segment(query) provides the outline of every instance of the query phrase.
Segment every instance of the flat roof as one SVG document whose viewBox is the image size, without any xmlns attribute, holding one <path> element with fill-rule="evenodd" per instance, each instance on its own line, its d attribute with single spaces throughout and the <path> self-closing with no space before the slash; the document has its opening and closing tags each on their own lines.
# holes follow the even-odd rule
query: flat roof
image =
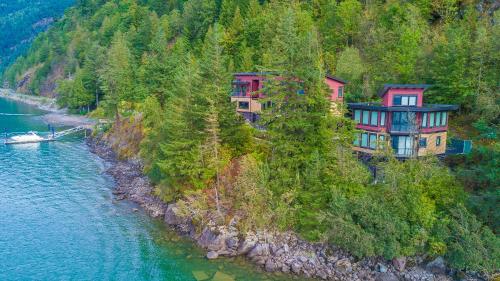
<svg viewBox="0 0 500 281">
<path fill-rule="evenodd" d="M 388 90 L 393 89 L 424 89 L 424 91 L 430 87 L 432 86 L 428 84 L 384 84 L 384 86 L 382 90 L 378 92 L 379 96 L 383 96 Z"/>
<path fill-rule="evenodd" d="M 380 103 L 374 103 L 369 102 L 365 103 L 348 103 L 348 107 L 352 109 L 360 109 L 373 110 L 393 112 L 401 112 L 405 111 L 412 112 L 427 112 L 448 111 L 453 111 L 458 109 L 458 105 L 440 104 L 425 104 L 421 107 L 411 106 L 384 106 Z"/>
</svg>

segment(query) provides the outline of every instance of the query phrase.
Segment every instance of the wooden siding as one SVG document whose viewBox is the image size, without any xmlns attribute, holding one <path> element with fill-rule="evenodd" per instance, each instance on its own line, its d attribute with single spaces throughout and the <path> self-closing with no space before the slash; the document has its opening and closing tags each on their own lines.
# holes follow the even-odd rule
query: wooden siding
<svg viewBox="0 0 500 281">
<path fill-rule="evenodd" d="M 426 138 L 427 140 L 427 145 L 425 148 L 421 147 L 419 147 L 418 154 L 418 156 L 433 155 L 444 154 L 446 151 L 447 132 L 437 132 L 439 133 L 422 134 L 421 133 L 420 138 Z M 441 141 L 440 146 L 436 146 L 436 140 L 439 135 L 441 137 Z"/>
<path fill-rule="evenodd" d="M 261 112 L 262 106 L 262 105 L 257 99 L 253 99 L 249 97 L 231 97 L 231 101 L 234 102 L 237 110 L 237 112 L 246 112 L 257 113 Z M 248 102 L 249 104 L 249 108 L 247 109 L 240 109 L 238 105 L 239 102 Z"/>
</svg>

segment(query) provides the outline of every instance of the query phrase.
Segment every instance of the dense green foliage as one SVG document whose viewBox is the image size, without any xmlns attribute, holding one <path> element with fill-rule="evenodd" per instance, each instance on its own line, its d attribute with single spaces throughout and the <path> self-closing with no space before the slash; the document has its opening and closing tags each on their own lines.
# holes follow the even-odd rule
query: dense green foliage
<svg viewBox="0 0 500 281">
<path fill-rule="evenodd" d="M 0 2 L 0 74 L 3 72 L 4 68 L 16 59 L 20 54 L 24 54 L 35 35 L 46 29 L 48 24 L 55 19 L 53 17 L 59 17 L 67 7 L 73 4 L 74 0 L 10 0 Z"/>
<path fill-rule="evenodd" d="M 387 258 L 416 254 L 445 255 L 453 268 L 492 272 L 500 266 L 499 239 L 481 221 L 491 222 L 488 217 L 480 216 L 481 222 L 463 206 L 472 204 L 460 183 L 448 169 L 432 158 L 400 162 L 390 158 L 377 164 L 382 172 L 375 181 L 365 167 L 350 152 L 355 128 L 349 119 L 331 116 L 323 79 L 327 71 L 349 79 L 347 97 L 351 100 L 370 100 L 375 98 L 377 89 L 385 82 L 429 82 L 436 86 L 429 94 L 429 100 L 461 105 L 462 112 L 492 128 L 498 126 L 499 37 L 498 14 L 489 10 L 490 4 L 483 2 L 482 10 L 476 9 L 476 2 L 448 1 L 338 1 L 177 0 L 82 0 L 53 29 L 37 38 L 29 54 L 17 60 L 5 73 L 4 79 L 13 82 L 29 69 L 36 73 L 30 83 L 31 92 L 38 93 L 48 77 L 59 73 L 58 91 L 61 104 L 73 108 L 97 106 L 97 112 L 118 119 L 133 115 L 142 117 L 145 137 L 140 147 L 146 171 L 157 186 L 157 193 L 167 201 L 178 200 L 202 222 L 208 216 L 222 221 L 237 213 L 243 229 L 275 226 L 280 229 L 293 229 L 309 240 L 328 240 L 350 251 L 358 257 L 381 255 Z M 236 71 L 269 71 L 266 93 L 273 106 L 265 111 L 262 121 L 266 131 L 257 131 L 242 121 L 230 101 L 231 73 Z M 492 162 L 486 181 L 494 184 L 499 166 Z M 498 193 L 492 193 L 494 205 Z"/>
</svg>

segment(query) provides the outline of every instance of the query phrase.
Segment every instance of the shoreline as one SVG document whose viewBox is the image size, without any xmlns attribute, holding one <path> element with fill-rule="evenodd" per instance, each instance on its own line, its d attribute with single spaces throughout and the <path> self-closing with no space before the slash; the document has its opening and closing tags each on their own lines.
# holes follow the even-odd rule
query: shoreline
<svg viewBox="0 0 500 281">
<path fill-rule="evenodd" d="M 453 280 L 452 275 L 456 272 L 447 268 L 443 259 L 439 257 L 426 264 L 421 257 L 395 259 L 389 262 L 380 257 L 357 260 L 347 253 L 331 245 L 320 243 L 312 243 L 302 240 L 295 234 L 291 232 L 282 233 L 261 231 L 255 232 L 241 233 L 236 227 L 236 218 L 227 225 L 220 225 L 210 222 L 202 226 L 201 232 L 196 230 L 191 218 L 180 217 L 175 203 L 167 204 L 153 194 L 153 186 L 147 177 L 142 172 L 143 165 L 139 159 L 129 160 L 120 160 L 102 135 L 86 139 L 91 152 L 95 154 L 110 164 L 110 168 L 106 171 L 115 181 L 116 185 L 113 193 L 117 200 L 129 200 L 138 204 L 152 217 L 160 219 L 168 226 L 174 229 L 179 235 L 188 237 L 200 247 L 207 251 L 207 259 L 215 259 L 221 257 L 229 257 L 242 256 L 248 261 L 260 267 L 267 272 L 279 272 L 292 275 L 296 277 L 313 278 L 320 280 L 371 281 L 395 281 L 399 280 L 418 281 L 438 281 Z M 485 280 L 478 277 L 468 276 L 465 280 Z"/>
<path fill-rule="evenodd" d="M 5 99 L 29 105 L 46 112 L 48 112 L 40 117 L 45 123 L 57 126 L 70 126 L 74 127 L 79 126 L 87 126 L 91 127 L 97 123 L 96 121 L 85 116 L 79 115 L 69 114 L 67 109 L 60 109 L 57 104 L 56 99 L 29 95 L 17 93 L 13 90 L 0 88 L 0 98 L 5 98 Z"/>
</svg>

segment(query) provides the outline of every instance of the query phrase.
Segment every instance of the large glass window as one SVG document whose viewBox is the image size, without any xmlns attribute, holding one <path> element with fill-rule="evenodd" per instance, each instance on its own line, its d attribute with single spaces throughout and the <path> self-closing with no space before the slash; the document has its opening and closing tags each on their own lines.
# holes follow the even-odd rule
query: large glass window
<svg viewBox="0 0 500 281">
<path fill-rule="evenodd" d="M 361 136 L 361 146 L 364 147 L 368 147 L 368 133 L 363 133 Z"/>
<path fill-rule="evenodd" d="M 369 141 L 370 141 L 369 145 L 370 149 L 376 149 L 377 145 L 377 135 L 375 134 L 371 134 L 369 135 L 370 139 Z"/>
<path fill-rule="evenodd" d="M 441 115 L 442 119 L 441 124 L 442 126 L 446 126 L 447 124 L 447 112 L 442 112 L 442 117 Z"/>
<path fill-rule="evenodd" d="M 339 87 L 338 90 L 338 97 L 341 98 L 343 97 L 343 93 L 344 87 Z"/>
<path fill-rule="evenodd" d="M 435 124 L 436 122 L 436 127 L 440 127 L 441 125 L 441 112 L 437 112 L 436 115 L 436 120 Z"/>
<path fill-rule="evenodd" d="M 417 104 L 417 97 L 415 96 L 399 95 L 397 95 L 393 97 L 393 105 L 396 106 L 416 106 Z"/>
<path fill-rule="evenodd" d="M 361 121 L 361 112 L 363 111 L 359 110 L 355 110 L 354 113 L 354 120 L 358 123 L 362 122 Z"/>
<path fill-rule="evenodd" d="M 249 109 L 249 102 L 239 102 L 238 104 L 238 108 L 241 109 Z"/>
<path fill-rule="evenodd" d="M 377 126 L 378 124 L 378 112 L 376 111 L 372 111 L 371 114 L 370 125 L 373 126 Z"/>
<path fill-rule="evenodd" d="M 362 124 L 367 125 L 369 124 L 369 113 L 371 112 L 367 111 L 363 111 L 362 122 Z"/>
<path fill-rule="evenodd" d="M 430 113 L 430 123 L 429 127 L 433 128 L 435 125 L 435 113 Z"/>
<path fill-rule="evenodd" d="M 398 105 L 402 105 L 402 96 L 394 96 L 393 99 L 393 105 L 398 106 Z"/>
<path fill-rule="evenodd" d="M 427 127 L 428 115 L 428 113 L 422 113 L 422 127 L 425 128 Z"/>
<path fill-rule="evenodd" d="M 386 112 L 381 112 L 380 125 L 381 126 L 385 126 L 386 114 Z"/>
<path fill-rule="evenodd" d="M 403 96 L 401 100 L 401 105 L 408 105 L 409 103 L 409 97 L 407 96 Z"/>
<path fill-rule="evenodd" d="M 411 106 L 416 106 L 417 102 L 417 97 L 415 96 L 410 96 L 409 99 L 408 105 Z"/>
<path fill-rule="evenodd" d="M 392 130 L 397 131 L 407 131 L 411 130 L 414 125 L 415 119 L 415 113 L 413 112 L 393 112 L 392 125 Z"/>
<path fill-rule="evenodd" d="M 398 156 L 411 156 L 413 153 L 413 138 L 409 136 L 393 136 L 392 139 L 392 146 Z"/>
</svg>

